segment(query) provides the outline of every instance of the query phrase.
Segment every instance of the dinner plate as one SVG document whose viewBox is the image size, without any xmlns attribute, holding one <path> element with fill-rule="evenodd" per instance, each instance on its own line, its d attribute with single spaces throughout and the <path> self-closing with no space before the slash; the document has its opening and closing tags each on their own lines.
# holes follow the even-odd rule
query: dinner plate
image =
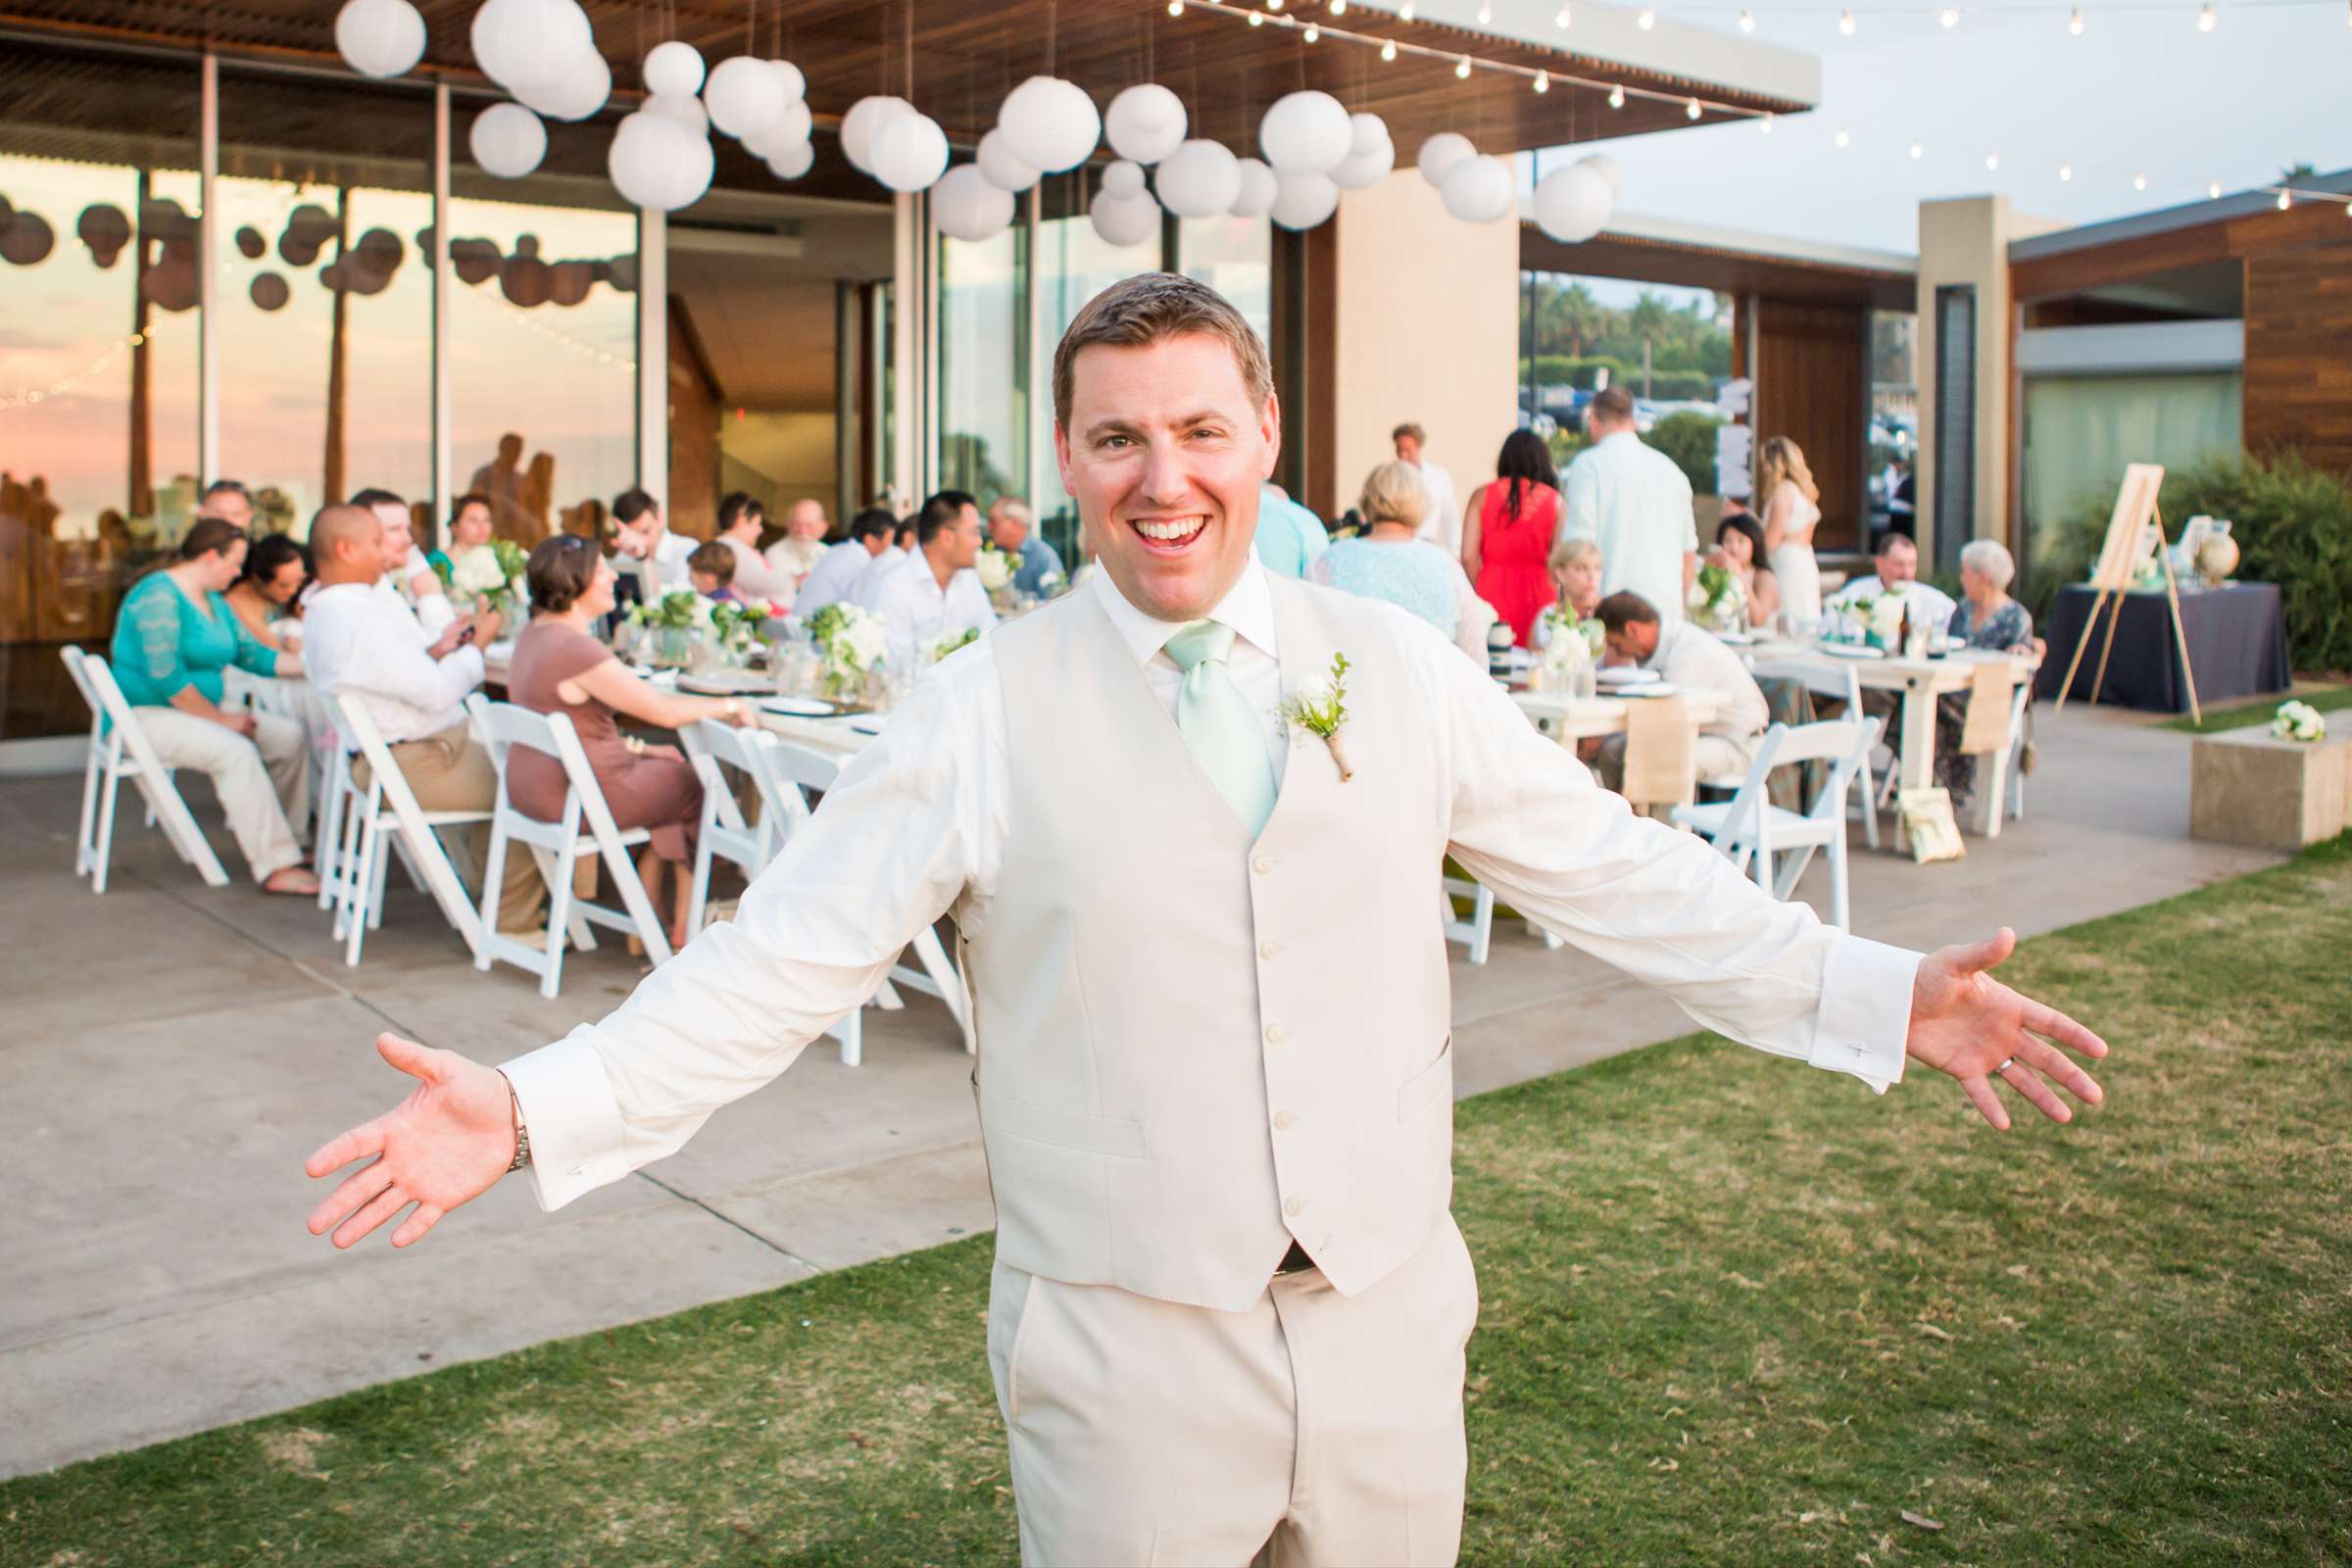
<svg viewBox="0 0 2352 1568">
<path fill-rule="evenodd" d="M 657 669 L 651 666 L 633 662 L 625 662 L 624 666 L 630 673 L 650 682 L 672 684 L 677 682 L 680 673 L 675 669 Z"/>
<path fill-rule="evenodd" d="M 688 674 L 679 678 L 681 690 L 720 695 L 739 695 L 766 690 L 772 687 L 772 678 L 759 673 L 743 670 L 722 670 L 699 674 Z"/>
<path fill-rule="evenodd" d="M 1752 645 L 1762 640 L 1751 631 L 1715 632 L 1718 641 L 1732 645 Z"/>
<path fill-rule="evenodd" d="M 781 696 L 764 698 L 757 704 L 761 710 L 786 716 L 826 717 L 837 712 L 835 706 L 820 699 Z"/>
<path fill-rule="evenodd" d="M 1604 686 L 1618 685 L 1625 686 L 1643 684 L 1659 681 L 1661 677 L 1656 671 L 1637 666 L 1606 666 L 1595 671 L 1596 684 Z"/>
<path fill-rule="evenodd" d="M 1886 657 L 1880 649 L 1848 644 L 1822 644 L 1820 651 L 1833 657 L 1854 660 L 1878 660 Z"/>
<path fill-rule="evenodd" d="M 1629 687 L 1616 695 L 1628 699 L 1647 699 L 1677 694 L 1679 689 L 1670 683 L 1659 680 L 1655 682 Z"/>
<path fill-rule="evenodd" d="M 868 735 L 880 735 L 887 721 L 887 715 L 870 713 L 853 715 L 847 720 L 849 727 Z"/>
</svg>

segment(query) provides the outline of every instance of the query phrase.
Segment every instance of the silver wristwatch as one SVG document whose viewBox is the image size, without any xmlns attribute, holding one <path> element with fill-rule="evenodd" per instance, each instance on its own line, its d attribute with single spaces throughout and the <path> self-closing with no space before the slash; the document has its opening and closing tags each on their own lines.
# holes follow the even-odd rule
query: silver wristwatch
<svg viewBox="0 0 2352 1568">
<path fill-rule="evenodd" d="M 501 1071 L 500 1075 L 509 1088 L 515 1147 L 513 1160 L 507 1169 L 509 1173 L 521 1170 L 529 1165 L 531 1158 L 528 1133 L 512 1081 Z"/>
</svg>

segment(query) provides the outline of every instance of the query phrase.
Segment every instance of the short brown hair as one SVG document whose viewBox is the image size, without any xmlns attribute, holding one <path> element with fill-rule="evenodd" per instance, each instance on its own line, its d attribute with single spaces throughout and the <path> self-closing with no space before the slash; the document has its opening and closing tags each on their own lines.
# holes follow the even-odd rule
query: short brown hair
<svg viewBox="0 0 2352 1568">
<path fill-rule="evenodd" d="M 547 538 L 533 549 L 526 563 L 526 581 L 531 607 L 535 613 L 561 613 L 570 609 L 592 586 L 603 555 L 596 542 L 580 535 L 563 532 Z"/>
<path fill-rule="evenodd" d="M 1125 279 L 1097 294 L 1082 307 L 1063 333 L 1054 355 L 1053 383 L 1055 424 L 1066 429 L 1072 401 L 1075 359 L 1084 348 L 1101 345 L 1143 348 L 1176 336 L 1201 334 L 1219 338 L 1230 348 L 1252 406 L 1262 410 L 1272 391 L 1271 369 L 1264 344 L 1239 312 L 1220 294 L 1198 280 L 1172 272 L 1146 272 Z"/>
<path fill-rule="evenodd" d="M 703 543 L 690 553 L 687 563 L 690 571 L 706 574 L 716 578 L 722 586 L 731 585 L 736 569 L 736 555 L 731 547 L 714 540 Z"/>
<path fill-rule="evenodd" d="M 1612 385 L 1597 392 L 1592 401 L 1591 410 L 1593 415 L 1614 422 L 1632 421 L 1635 415 L 1634 400 L 1630 392 L 1620 385 Z"/>
<path fill-rule="evenodd" d="M 1392 522 L 1417 528 L 1427 515 L 1428 498 L 1426 487 L 1417 470 L 1407 464 L 1394 460 L 1376 466 L 1366 477 L 1358 505 L 1366 524 Z"/>
<path fill-rule="evenodd" d="M 1409 437 L 1415 441 L 1426 445 L 1426 435 L 1422 426 L 1416 422 L 1406 421 L 1398 424 L 1393 429 L 1391 437 L 1392 443 Z"/>
<path fill-rule="evenodd" d="M 1658 625 L 1660 618 L 1658 611 L 1641 595 L 1626 591 L 1621 591 L 1603 598 L 1595 609 L 1606 634 L 1622 633 L 1630 624 Z"/>
</svg>

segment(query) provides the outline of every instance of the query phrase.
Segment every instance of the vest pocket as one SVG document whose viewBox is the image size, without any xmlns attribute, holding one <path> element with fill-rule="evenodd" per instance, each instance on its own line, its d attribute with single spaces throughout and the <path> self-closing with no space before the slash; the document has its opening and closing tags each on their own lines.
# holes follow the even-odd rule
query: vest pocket
<svg viewBox="0 0 2352 1568">
<path fill-rule="evenodd" d="M 1143 1125 L 1135 1121 L 1089 1117 L 990 1094 L 983 1087 L 980 1107 L 987 1129 L 1062 1149 L 1116 1157 L 1139 1159 L 1148 1157 Z"/>
<path fill-rule="evenodd" d="M 1401 1122 L 1408 1120 L 1442 1094 L 1449 1096 L 1451 1081 L 1450 1036 L 1448 1034 L 1435 1061 L 1406 1080 L 1397 1092 L 1396 1119 Z"/>
</svg>

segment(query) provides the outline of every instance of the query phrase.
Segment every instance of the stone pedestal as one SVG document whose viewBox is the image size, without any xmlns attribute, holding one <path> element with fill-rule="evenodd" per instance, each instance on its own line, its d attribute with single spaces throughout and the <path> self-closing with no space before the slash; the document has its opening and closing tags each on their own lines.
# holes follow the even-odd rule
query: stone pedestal
<svg viewBox="0 0 2352 1568">
<path fill-rule="evenodd" d="M 2192 747 L 2191 836 L 2198 839 L 2293 851 L 2342 833 L 2352 816 L 2352 736 L 2310 743 L 2278 739 L 2262 726 L 2197 737 Z"/>
</svg>

